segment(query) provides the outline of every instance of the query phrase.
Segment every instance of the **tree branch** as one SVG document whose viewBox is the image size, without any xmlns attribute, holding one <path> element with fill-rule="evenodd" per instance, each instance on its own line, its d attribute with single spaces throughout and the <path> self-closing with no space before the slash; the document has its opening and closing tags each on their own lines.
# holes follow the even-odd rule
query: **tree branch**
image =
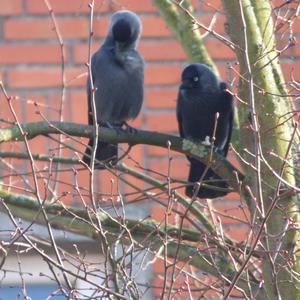
<svg viewBox="0 0 300 300">
<path fill-rule="evenodd" d="M 178 228 L 173 225 L 161 226 L 153 220 L 138 220 L 126 219 L 124 224 L 108 214 L 98 211 L 98 217 L 94 214 L 92 209 L 84 210 L 57 204 L 52 204 L 45 202 L 43 208 L 47 215 L 52 227 L 57 229 L 64 230 L 96 239 L 99 236 L 92 225 L 92 220 L 98 218 L 101 220 L 101 225 L 106 234 L 108 240 L 113 241 L 121 238 L 124 243 L 132 241 L 131 239 L 123 229 L 124 225 L 134 237 L 134 241 L 139 247 L 141 241 L 144 248 L 148 247 L 153 254 L 158 253 L 161 246 L 161 237 L 167 235 L 169 240 L 167 249 L 169 258 L 175 256 L 183 261 L 189 261 L 190 264 L 214 276 L 218 276 L 220 271 L 227 279 L 225 284 L 229 284 L 234 272 L 233 266 L 226 258 L 226 252 L 222 249 L 215 248 L 214 255 L 220 259 L 214 259 L 210 252 L 199 250 L 199 246 L 203 241 L 203 235 L 197 231 L 185 228 Z M 37 224 L 45 225 L 45 219 L 41 214 L 41 208 L 36 199 L 25 195 L 18 195 L 3 191 L 0 186 L 0 196 L 12 214 L 31 222 L 34 220 Z M 237 285 L 244 289 L 248 289 L 247 277 L 242 277 Z M 251 275 L 251 285 L 258 286 L 259 282 Z M 1 205 L 0 210 L 6 212 L 5 206 Z M 180 238 L 179 252 L 177 241 Z"/>
<path fill-rule="evenodd" d="M 170 143 L 170 149 L 183 154 L 193 157 L 206 164 L 210 161 L 210 146 L 195 143 L 189 140 L 174 136 L 160 133 L 141 130 L 135 133 L 124 131 L 121 132 L 116 130 L 100 127 L 99 130 L 99 140 L 106 142 L 127 143 L 131 145 L 144 144 L 168 148 L 168 143 Z M 63 134 L 80 137 L 93 137 L 93 127 L 91 126 L 65 122 L 64 123 L 56 122 L 36 122 L 32 123 L 22 124 L 23 131 L 25 132 L 28 140 L 40 135 L 55 134 Z M 213 154 L 211 167 L 220 177 L 228 180 L 228 184 L 236 191 L 239 192 L 240 188 L 244 186 L 244 175 L 222 156 L 215 152 Z M 0 129 L 0 143 L 11 141 L 18 141 L 23 140 L 22 134 L 17 126 L 11 126 Z"/>
</svg>

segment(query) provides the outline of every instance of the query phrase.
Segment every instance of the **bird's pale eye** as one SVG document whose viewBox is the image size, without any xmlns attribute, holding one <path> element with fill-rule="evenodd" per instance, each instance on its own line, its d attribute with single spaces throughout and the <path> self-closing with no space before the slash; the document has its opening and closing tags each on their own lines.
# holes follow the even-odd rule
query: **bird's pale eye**
<svg viewBox="0 0 300 300">
<path fill-rule="evenodd" d="M 199 77 L 195 76 L 194 78 L 193 76 L 193 81 L 196 82 L 200 81 L 199 80 Z"/>
</svg>

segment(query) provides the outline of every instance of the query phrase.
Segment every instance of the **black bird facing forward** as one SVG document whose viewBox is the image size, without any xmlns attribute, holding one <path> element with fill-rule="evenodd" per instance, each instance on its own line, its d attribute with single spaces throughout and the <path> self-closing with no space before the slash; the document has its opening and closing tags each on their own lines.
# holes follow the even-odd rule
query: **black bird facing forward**
<svg viewBox="0 0 300 300">
<path fill-rule="evenodd" d="M 180 136 L 198 142 L 207 141 L 212 142 L 212 137 L 215 137 L 214 145 L 220 154 L 226 157 L 228 150 L 231 136 L 233 119 L 233 96 L 228 92 L 226 83 L 220 81 L 214 73 L 205 64 L 191 64 L 184 69 L 182 75 L 182 82 L 179 89 L 177 104 L 177 117 Z M 196 196 L 200 198 L 213 198 L 226 195 L 227 191 L 213 190 L 213 187 L 228 188 L 227 182 L 223 180 L 210 169 L 205 172 L 206 166 L 198 160 L 187 156 L 190 163 L 190 168 L 188 180 L 190 184 L 203 179 L 203 183 L 210 185 L 212 189 L 201 186 Z M 194 194 L 194 185 L 189 184 L 186 188 L 186 195 L 192 197 Z M 216 119 L 217 113 L 219 114 L 217 121 Z"/>
<path fill-rule="evenodd" d="M 108 33 L 103 44 L 93 56 L 91 63 L 91 70 L 94 87 L 94 96 L 96 109 L 97 121 L 100 126 L 121 128 L 128 120 L 136 118 L 141 109 L 143 101 L 144 67 L 144 63 L 142 58 L 136 50 L 136 45 L 140 36 L 141 30 L 141 23 L 139 17 L 132 12 L 125 10 L 116 12 L 112 15 Z M 105 163 L 109 162 L 111 163 L 116 162 L 118 155 L 117 144 L 110 144 L 98 141 L 96 153 L 96 159 L 102 163 L 95 164 L 95 168 L 103 168 Z M 88 120 L 90 125 L 93 125 L 92 108 L 92 96 L 90 78 L 88 78 L 87 85 L 88 107 Z M 82 160 L 89 165 L 92 148 L 95 140 L 91 138 Z"/>
</svg>

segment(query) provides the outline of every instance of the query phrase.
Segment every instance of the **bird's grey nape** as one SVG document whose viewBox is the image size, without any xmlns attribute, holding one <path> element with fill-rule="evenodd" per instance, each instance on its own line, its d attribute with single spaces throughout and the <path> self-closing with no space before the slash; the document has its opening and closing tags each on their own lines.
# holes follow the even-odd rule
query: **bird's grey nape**
<svg viewBox="0 0 300 300">
<path fill-rule="evenodd" d="M 116 41 L 122 43 L 126 42 L 127 45 L 131 48 L 136 48 L 136 45 L 140 37 L 142 29 L 142 25 L 139 17 L 134 13 L 130 11 L 126 10 L 121 10 L 116 12 L 112 15 L 108 33 L 107 39 Z"/>
</svg>

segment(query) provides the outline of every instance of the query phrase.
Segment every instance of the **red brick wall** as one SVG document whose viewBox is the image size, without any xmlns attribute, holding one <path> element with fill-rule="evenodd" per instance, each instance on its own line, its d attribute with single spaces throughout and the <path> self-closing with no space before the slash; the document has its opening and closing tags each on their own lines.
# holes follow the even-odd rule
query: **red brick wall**
<svg viewBox="0 0 300 300">
<path fill-rule="evenodd" d="M 59 120 L 58 112 L 62 91 L 62 76 L 61 51 L 49 13 L 43 0 L 0 0 L 0 33 L 1 37 L 0 46 L 1 79 L 10 95 L 19 97 L 12 102 L 21 122 L 44 120 L 42 116 L 36 112 L 41 111 L 49 120 Z M 133 10 L 139 14 L 143 23 L 143 34 L 138 48 L 145 59 L 145 99 L 143 109 L 139 117 L 132 124 L 138 128 L 177 134 L 177 126 L 175 114 L 176 96 L 181 70 L 188 63 L 181 47 L 172 36 L 161 17 L 149 0 L 136 0 L 102 1 L 96 0 L 93 49 L 97 49 L 106 33 L 109 17 L 114 10 L 125 8 Z M 64 111 L 64 120 L 87 124 L 87 107 L 85 91 L 86 71 L 89 16 L 88 0 L 49 0 L 55 14 L 57 23 L 64 42 L 65 57 L 66 95 Z M 247 215 L 238 196 L 230 193 L 225 200 L 214 200 L 215 208 L 224 213 L 225 216 L 220 215 L 222 222 L 233 237 L 242 240 L 247 230 L 246 226 L 231 218 L 231 215 L 247 221 Z M 167 150 L 155 147 L 135 146 L 130 154 L 133 159 L 127 159 L 128 163 L 135 166 L 139 165 L 166 175 L 168 166 Z M 235 75 L 227 70 L 227 63 L 234 63 L 235 59 L 234 53 L 220 42 L 209 35 L 204 39 L 209 52 L 217 64 L 223 79 L 232 79 Z M 224 35 L 224 17 L 218 0 L 207 1 L 195 1 L 199 20 L 208 26 L 214 13 L 219 11 L 213 30 Z M 88 175 L 86 171 L 80 171 L 76 175 L 70 167 L 63 166 L 64 171 L 60 176 L 59 194 L 69 193 L 69 199 L 76 197 L 76 193 L 70 184 L 77 182 L 82 191 L 88 191 Z M 291 69 L 295 79 L 300 79 L 299 61 L 293 61 L 300 56 L 299 47 L 294 47 L 283 53 L 284 70 L 289 80 Z M 188 167 L 186 159 L 181 155 L 172 152 L 171 176 L 180 179 L 186 179 Z M 33 153 L 54 153 L 58 144 L 44 137 L 39 137 L 29 142 Z M 112 185 L 115 191 L 118 180 L 107 172 L 97 173 L 97 179 L 100 183 L 97 187 L 99 192 L 109 193 Z M 7 125 L 6 121 L 13 120 L 6 101 L 1 94 L 1 126 Z M 163 219 L 165 210 L 154 203 L 150 203 L 150 215 L 159 220 Z M 12 143 L 8 145 L 1 145 L 1 150 L 24 151 L 24 145 L 20 143 Z M 16 170 L 30 170 L 29 165 L 22 161 L 10 160 Z M 76 158 L 82 155 L 64 149 L 63 154 Z M 67 139 L 66 143 L 73 145 L 78 151 L 82 151 L 84 147 Z M 21 178 L 14 182 L 15 186 L 28 187 Z M 126 192 L 133 191 L 130 187 L 120 182 L 120 187 Z M 297 19 L 293 26 L 294 31 L 298 34 L 300 25 Z M 128 177 L 131 183 L 142 186 L 142 182 Z M 48 164 L 38 162 L 41 172 Z M 282 45 L 289 39 L 286 33 L 282 38 Z M 3 168 L 2 173 L 13 172 Z M 29 184 L 33 180 L 28 176 Z M 157 264 L 157 271 L 162 271 Z M 39 180 L 43 185 L 43 178 Z"/>
</svg>

